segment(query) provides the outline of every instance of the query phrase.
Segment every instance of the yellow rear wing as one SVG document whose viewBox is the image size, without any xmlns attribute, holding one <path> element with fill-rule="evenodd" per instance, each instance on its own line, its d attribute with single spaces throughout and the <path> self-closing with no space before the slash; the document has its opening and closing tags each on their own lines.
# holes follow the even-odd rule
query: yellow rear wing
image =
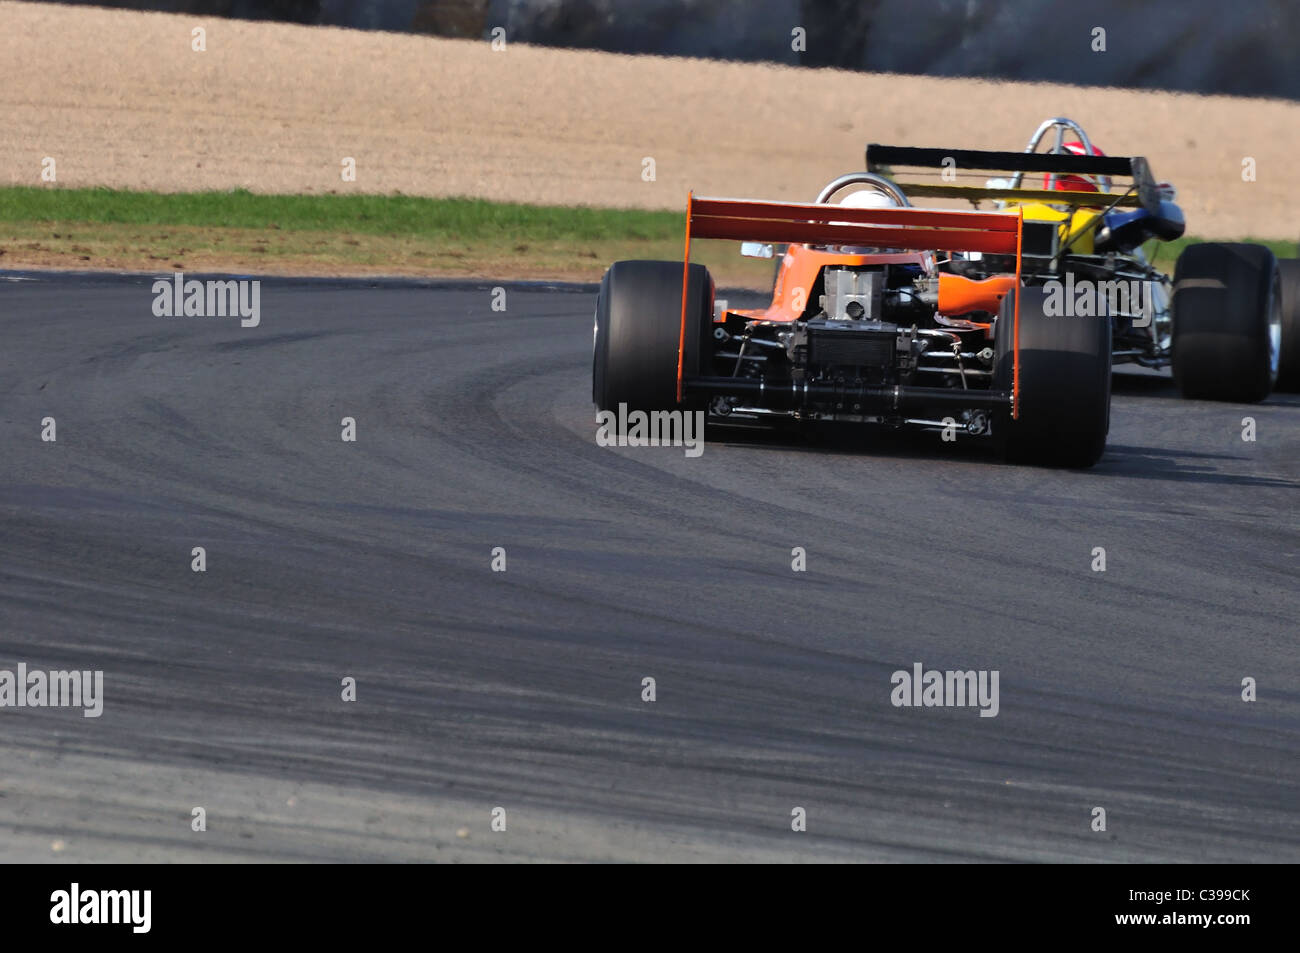
<svg viewBox="0 0 1300 953">
<path fill-rule="evenodd" d="M 1079 207 L 1107 206 L 1140 207 L 1157 212 L 1161 197 L 1145 157 L 1114 157 L 1067 154 L 903 147 L 871 144 L 866 149 L 867 171 L 887 174 L 896 179 L 897 168 L 935 170 L 944 177 L 943 182 L 898 182 L 908 196 L 967 200 L 973 203 L 983 200 L 1041 203 Z M 982 175 L 1007 172 L 1017 173 L 1036 172 L 1061 176 L 1104 176 L 1129 180 L 1119 184 L 1119 189 L 1104 193 L 1071 190 L 1006 188 L 947 184 L 949 174 Z"/>
</svg>

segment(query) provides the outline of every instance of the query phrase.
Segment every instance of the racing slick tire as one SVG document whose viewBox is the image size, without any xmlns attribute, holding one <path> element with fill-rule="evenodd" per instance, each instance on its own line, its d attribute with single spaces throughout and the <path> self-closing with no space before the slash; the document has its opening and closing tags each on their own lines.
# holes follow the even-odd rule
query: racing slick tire
<svg viewBox="0 0 1300 953">
<path fill-rule="evenodd" d="M 1109 428 L 1111 385 L 1111 318 L 1106 314 L 1090 316 L 1058 316 L 1048 312 L 1046 289 L 1039 287 L 1020 288 L 1020 404 L 1018 420 L 1008 412 L 1001 421 L 1001 444 L 1009 461 L 1062 467 L 1085 468 L 1094 465 L 1103 455 Z M 1010 391 L 1013 385 L 1014 310 L 1016 290 L 1004 296 L 995 328 L 995 382 L 999 389 Z"/>
<path fill-rule="evenodd" d="M 683 263 L 632 260 L 613 263 L 603 277 L 597 299 L 593 340 L 593 399 L 598 409 L 618 412 L 620 403 L 630 412 L 677 409 L 677 374 L 681 326 Z M 685 349 L 683 355 L 683 373 L 688 376 L 698 374 L 702 355 L 710 353 L 714 291 L 713 281 L 704 265 L 691 264 L 688 273 Z"/>
<path fill-rule="evenodd" d="M 1300 259 L 1279 259 L 1277 264 L 1280 277 L 1281 305 L 1281 346 L 1278 375 L 1275 390 L 1293 392 L 1300 391 Z"/>
<path fill-rule="evenodd" d="M 1172 350 L 1173 375 L 1184 397 L 1226 401 L 1257 402 L 1267 397 L 1277 380 L 1281 345 L 1282 323 L 1279 272 L 1273 252 L 1264 246 L 1244 243 L 1201 243 L 1188 246 L 1177 259 L 1174 280 Z"/>
</svg>

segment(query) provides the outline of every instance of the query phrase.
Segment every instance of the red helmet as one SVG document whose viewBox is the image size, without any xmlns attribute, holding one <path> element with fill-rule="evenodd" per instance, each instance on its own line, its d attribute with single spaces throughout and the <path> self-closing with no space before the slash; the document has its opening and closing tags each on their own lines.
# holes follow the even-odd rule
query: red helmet
<svg viewBox="0 0 1300 953">
<path fill-rule="evenodd" d="M 1101 176 L 1096 177 L 1068 175 L 1058 176 L 1054 186 L 1050 185 L 1052 175 L 1045 173 L 1043 177 L 1043 189 L 1052 188 L 1065 191 L 1100 192 L 1109 191 L 1109 181 L 1107 177 Z M 1068 141 L 1063 144 L 1063 149 L 1072 154 L 1079 155 L 1087 155 L 1082 143 L 1077 141 Z M 1105 156 L 1104 152 L 1094 145 L 1090 152 L 1095 156 Z"/>
</svg>

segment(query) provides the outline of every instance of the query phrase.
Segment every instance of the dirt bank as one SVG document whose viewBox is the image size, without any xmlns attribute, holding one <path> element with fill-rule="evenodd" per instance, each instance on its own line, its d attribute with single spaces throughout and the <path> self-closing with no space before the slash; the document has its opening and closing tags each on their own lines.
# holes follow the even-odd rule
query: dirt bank
<svg viewBox="0 0 1300 953">
<path fill-rule="evenodd" d="M 101 185 L 166 191 L 239 187 L 268 192 L 373 191 L 620 206 L 679 207 L 688 188 L 706 193 L 809 200 L 825 179 L 860 166 L 865 141 L 977 148 L 1018 148 L 1041 117 L 1074 116 L 1111 154 L 1145 153 L 1158 176 L 1178 185 L 1193 233 L 1204 236 L 1296 237 L 1294 157 L 1300 144 L 1300 104 L 1048 85 L 1004 84 L 555 50 L 512 45 L 500 53 L 479 42 L 0 1 L 0 98 L 5 128 L 0 140 L 0 183 L 38 183 L 44 156 L 54 157 L 59 185 Z M 191 51 L 191 29 L 205 28 L 207 52 Z M 1242 160 L 1255 158 L 1259 181 L 1242 182 Z M 343 157 L 356 159 L 356 183 L 340 178 Z M 655 160 L 655 181 L 642 180 L 644 158 Z"/>
</svg>

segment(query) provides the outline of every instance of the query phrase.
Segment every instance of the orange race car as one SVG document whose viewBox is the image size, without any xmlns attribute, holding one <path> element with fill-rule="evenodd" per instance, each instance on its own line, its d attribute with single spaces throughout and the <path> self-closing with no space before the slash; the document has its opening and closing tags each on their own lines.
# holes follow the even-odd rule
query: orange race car
<svg viewBox="0 0 1300 953">
<path fill-rule="evenodd" d="M 629 409 L 647 414 L 702 410 L 715 422 L 773 419 L 827 420 L 934 429 L 999 440 L 1013 458 L 1059 465 L 1091 466 L 1103 453 L 1109 424 L 1112 327 L 1106 314 L 1071 317 L 1049 315 L 1043 289 L 1020 286 L 1023 217 L 1020 211 L 960 211 L 913 209 L 901 189 L 884 176 L 859 171 L 832 181 L 812 205 L 688 197 L 685 262 L 620 261 L 607 270 L 599 289 L 594 328 L 593 397 L 599 409 L 626 420 Z M 748 240 L 743 252 L 761 257 L 773 255 L 769 242 L 786 242 L 769 307 L 750 311 L 715 306 L 713 281 L 705 267 L 688 262 L 692 238 Z M 1004 273 L 976 280 L 940 268 L 955 253 L 975 254 L 1006 263 Z M 1082 172 L 1090 157 L 1072 157 L 1063 171 Z M 837 203 L 834 197 L 856 186 L 855 198 Z"/>
</svg>

